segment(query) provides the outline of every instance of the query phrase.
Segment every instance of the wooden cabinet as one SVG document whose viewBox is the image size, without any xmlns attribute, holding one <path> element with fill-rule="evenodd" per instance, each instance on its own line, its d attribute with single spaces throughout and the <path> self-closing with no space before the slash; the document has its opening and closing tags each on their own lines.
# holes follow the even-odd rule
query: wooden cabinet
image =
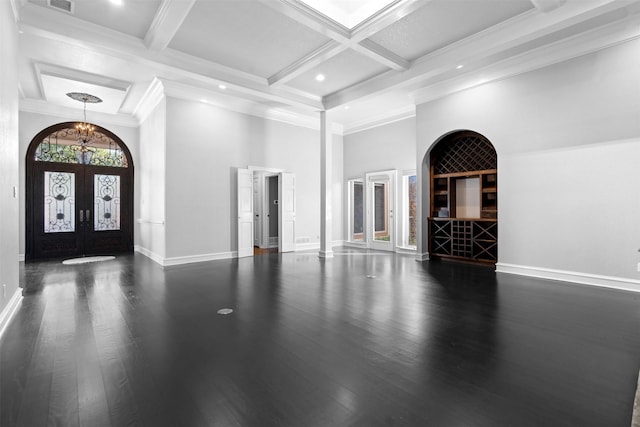
<svg viewBox="0 0 640 427">
<path fill-rule="evenodd" d="M 489 171 L 481 175 L 481 218 L 497 218 L 497 171 Z"/>
</svg>

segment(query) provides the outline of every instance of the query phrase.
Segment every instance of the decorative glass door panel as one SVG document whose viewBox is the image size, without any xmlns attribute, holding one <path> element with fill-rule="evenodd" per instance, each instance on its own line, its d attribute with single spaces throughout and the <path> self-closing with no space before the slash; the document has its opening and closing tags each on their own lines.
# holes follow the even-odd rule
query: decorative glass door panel
<svg viewBox="0 0 640 427">
<path fill-rule="evenodd" d="M 44 205 L 43 220 L 44 233 L 75 232 L 75 174 L 68 172 L 44 171 Z"/>
<path fill-rule="evenodd" d="M 117 175 L 106 175 L 96 174 L 94 177 L 94 216 L 94 231 L 120 230 L 120 177 Z"/>
</svg>

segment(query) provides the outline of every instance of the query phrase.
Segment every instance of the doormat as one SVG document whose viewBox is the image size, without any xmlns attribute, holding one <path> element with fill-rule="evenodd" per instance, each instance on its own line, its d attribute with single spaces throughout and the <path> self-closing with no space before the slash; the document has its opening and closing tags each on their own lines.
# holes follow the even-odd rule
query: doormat
<svg viewBox="0 0 640 427">
<path fill-rule="evenodd" d="M 86 257 L 68 259 L 61 262 L 64 264 L 67 265 L 81 264 L 95 262 L 111 260 L 115 259 L 115 257 L 113 256 L 93 256 L 91 257 Z"/>
</svg>

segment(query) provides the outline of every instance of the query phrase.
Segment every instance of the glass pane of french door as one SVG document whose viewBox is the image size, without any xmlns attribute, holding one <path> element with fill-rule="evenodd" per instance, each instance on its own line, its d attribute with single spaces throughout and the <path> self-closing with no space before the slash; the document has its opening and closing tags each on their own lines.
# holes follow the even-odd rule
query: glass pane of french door
<svg viewBox="0 0 640 427">
<path fill-rule="evenodd" d="M 373 240 L 386 242 L 390 241 L 389 214 L 389 183 L 386 181 L 382 182 L 374 182 L 373 185 Z"/>
<path fill-rule="evenodd" d="M 350 231 L 350 241 L 355 242 L 364 242 L 364 238 L 364 183 L 360 180 L 351 180 L 350 182 L 351 206 Z"/>
</svg>

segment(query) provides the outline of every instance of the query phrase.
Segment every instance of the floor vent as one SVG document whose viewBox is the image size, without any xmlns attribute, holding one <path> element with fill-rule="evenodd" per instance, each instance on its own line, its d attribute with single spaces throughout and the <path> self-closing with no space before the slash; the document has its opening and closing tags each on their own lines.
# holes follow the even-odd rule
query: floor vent
<svg viewBox="0 0 640 427">
<path fill-rule="evenodd" d="M 74 2 L 71 0 L 47 0 L 48 6 L 57 10 L 72 14 L 74 13 Z"/>
</svg>

